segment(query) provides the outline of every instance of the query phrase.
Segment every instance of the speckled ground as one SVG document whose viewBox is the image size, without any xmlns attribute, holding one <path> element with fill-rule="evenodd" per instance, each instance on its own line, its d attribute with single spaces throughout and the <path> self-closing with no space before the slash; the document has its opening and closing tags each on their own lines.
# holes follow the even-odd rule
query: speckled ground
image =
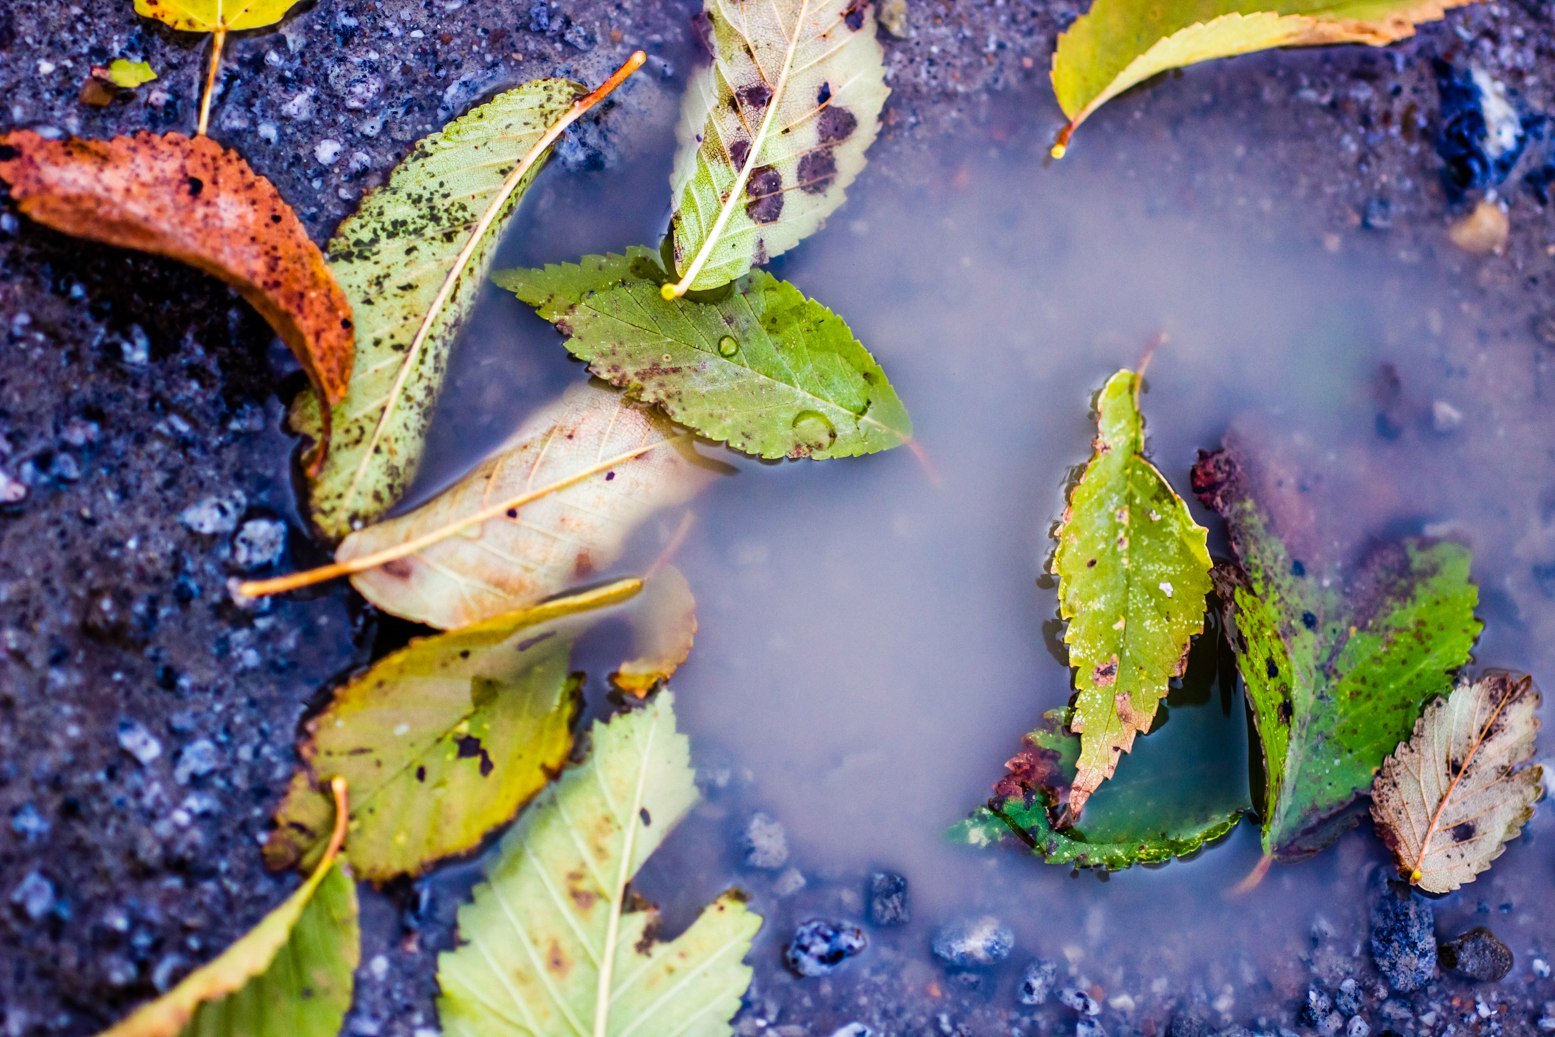
<svg viewBox="0 0 1555 1037">
<path fill-rule="evenodd" d="M 374 624 L 344 592 L 239 610 L 224 585 L 236 571 L 267 571 L 308 557 L 290 507 L 289 441 L 280 430 L 280 406 L 298 380 L 262 322 L 222 287 L 174 264 L 74 242 L 29 225 L 0 208 L 0 823 L 0 1034 L 91 1033 L 233 940 L 281 896 L 287 881 L 263 873 L 255 846 L 292 763 L 290 737 L 309 702 L 329 676 L 364 659 Z M 1157 141 L 1154 165 L 1129 174 L 1181 183 L 1185 207 L 1215 205 L 1256 234 L 1271 204 L 1299 212 L 1298 226 L 1337 249 L 1358 234 L 1386 234 L 1400 257 L 1458 271 L 1485 323 L 1475 355 L 1458 357 L 1480 400 L 1541 378 L 1555 344 L 1555 301 L 1550 298 L 1555 219 L 1516 177 L 1505 189 L 1513 230 L 1507 255 L 1490 263 L 1452 250 L 1444 229 L 1461 211 L 1445 196 L 1433 144 L 1439 107 L 1429 57 L 1478 62 L 1539 110 L 1555 109 L 1555 39 L 1548 2 L 1511 0 L 1461 12 L 1400 47 L 1261 56 L 1201 69 L 1119 101 L 1079 132 L 1074 147 L 1102 153 L 1122 133 Z M 649 0 L 537 4 L 460 0 L 316 0 L 275 30 L 233 40 L 212 130 L 270 177 L 320 240 L 420 137 L 482 97 L 535 76 L 561 73 L 596 82 L 638 44 L 655 58 L 617 100 L 617 111 L 676 104 L 693 5 Z M 1054 34 L 1075 15 L 1075 4 L 911 0 L 908 37 L 887 42 L 894 93 L 870 177 L 953 179 L 959 160 L 942 145 L 1048 133 L 1060 122 L 1043 82 Z M 205 43 L 136 18 L 128 0 L 0 4 L 0 125 L 93 136 L 190 128 Z M 424 904 L 409 887 L 371 899 L 356 1034 L 407 1034 L 433 1024 L 428 947 L 448 944 L 453 903 Z M 926 959 L 884 952 L 848 994 L 884 1033 L 1042 1033 L 1058 1016 L 1014 1019 L 973 988 L 937 982 Z M 760 994 L 741 1031 L 809 1034 L 806 1008 L 830 989 L 776 979 Z M 97 110 L 77 101 L 90 66 L 122 56 L 149 60 L 162 77 L 130 100 Z M 1290 933 L 1296 959 L 1334 986 L 1351 970 L 1373 984 L 1348 937 Z M 1238 126 L 1259 146 L 1238 152 L 1233 174 L 1198 175 L 1193 125 Z M 586 128 L 562 149 L 562 162 L 579 169 L 631 159 L 608 129 Z M 1443 994 L 1443 1019 L 1479 1019 L 1474 1000 Z M 1472 1026 L 1533 1032 L 1525 1012 Z M 1543 595 L 1536 566 L 1508 594 Z M 277 541 L 275 519 L 290 523 L 290 540 Z M 1159 1012 L 1137 1028 L 1162 1033 Z"/>
</svg>

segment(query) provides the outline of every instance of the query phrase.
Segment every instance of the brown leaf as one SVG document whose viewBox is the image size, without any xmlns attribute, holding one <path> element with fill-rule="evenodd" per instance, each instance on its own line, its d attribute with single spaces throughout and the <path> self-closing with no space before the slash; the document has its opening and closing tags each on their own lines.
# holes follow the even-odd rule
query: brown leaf
<svg viewBox="0 0 1555 1037">
<path fill-rule="evenodd" d="M 23 213 L 54 229 L 73 236 L 175 258 L 223 279 L 252 304 L 291 348 L 321 397 L 333 404 L 344 398 L 354 359 L 354 333 L 349 302 L 295 214 L 268 180 L 254 172 L 242 157 L 208 139 L 144 133 L 107 140 L 50 140 L 28 130 L 0 135 L 0 172 Z M 321 460 L 326 446 L 321 444 L 314 462 Z"/>
</svg>

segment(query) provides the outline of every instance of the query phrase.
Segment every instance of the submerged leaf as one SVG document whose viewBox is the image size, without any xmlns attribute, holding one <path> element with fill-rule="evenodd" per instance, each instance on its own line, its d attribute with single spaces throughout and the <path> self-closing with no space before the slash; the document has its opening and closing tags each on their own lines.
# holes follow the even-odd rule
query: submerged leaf
<svg viewBox="0 0 1555 1037">
<path fill-rule="evenodd" d="M 1373 788 L 1372 817 L 1407 880 L 1430 893 L 1455 890 L 1488 868 L 1529 819 L 1543 791 L 1541 767 L 1526 766 L 1534 751 L 1541 697 L 1529 678 L 1497 671 L 1471 683 L 1464 677 L 1450 694 L 1430 703 L 1416 724 L 1413 735 L 1386 760 Z"/>
<path fill-rule="evenodd" d="M 863 169 L 866 150 L 879 131 L 879 114 L 888 93 L 873 6 L 860 0 L 705 0 L 712 64 L 692 79 L 682 114 L 679 149 L 672 178 L 674 202 L 671 231 L 678 284 L 664 288 L 668 296 L 722 286 L 799 243 L 844 202 L 845 190 Z"/>
<path fill-rule="evenodd" d="M 1164 70 L 1275 47 L 1354 43 L 1381 46 L 1412 35 L 1419 23 L 1441 19 L 1446 11 L 1475 0 L 1172 0 L 1095 0 L 1090 9 L 1059 37 L 1050 74 L 1059 105 L 1069 121 L 1054 147 L 1054 156 L 1061 156 L 1074 129 L 1105 102 Z"/>
<path fill-rule="evenodd" d="M 307 725 L 308 739 L 300 750 L 305 766 L 294 778 L 265 847 L 266 863 L 275 868 L 310 866 L 326 838 L 332 813 L 323 789 L 336 775 L 348 779 L 352 792 L 347 858 L 360 877 L 379 883 L 400 874 L 418 874 L 438 859 L 473 849 L 488 833 L 506 822 L 564 766 L 572 746 L 571 724 L 580 701 L 578 680 L 569 673 L 573 641 L 602 616 L 602 609 L 636 595 L 641 581 L 627 580 L 447 633 L 413 641 L 337 691 L 330 705 Z"/>
<path fill-rule="evenodd" d="M 593 755 L 554 784 L 505 837 L 487 879 L 458 914 L 460 946 L 439 959 L 440 1021 L 449 1037 L 519 1032 L 537 1037 L 674 1034 L 703 1037 L 726 1034 L 753 972 L 742 961 L 762 920 L 745 907 L 743 895 L 731 890 L 715 901 L 674 941 L 656 941 L 657 912 L 631 893 L 629 882 L 697 800 L 687 740 L 675 730 L 672 695 L 664 691 L 642 709 L 593 726 Z"/>
<path fill-rule="evenodd" d="M 346 397 L 334 408 L 335 450 L 309 488 L 313 522 L 324 535 L 335 540 L 380 517 L 401 498 L 419 468 L 426 429 L 441 387 L 450 347 L 472 308 L 489 269 L 496 243 L 549 152 L 553 128 L 570 113 L 583 88 L 566 80 L 546 78 L 502 94 L 420 141 L 383 186 L 367 194 L 356 212 L 341 224 L 328 248 L 332 268 L 356 310 L 360 357 Z M 306 394 L 295 405 L 293 426 L 308 433 L 319 425 L 318 402 Z"/>
<path fill-rule="evenodd" d="M 354 343 L 351 305 L 294 213 L 267 179 L 257 175 L 239 155 L 207 139 L 145 133 L 103 141 L 78 139 L 48 140 L 28 130 L 0 135 L 0 173 L 24 213 L 47 226 L 78 237 L 175 258 L 216 276 L 238 290 L 291 348 L 319 395 L 334 402 L 343 398 L 352 372 Z M 327 441 L 327 427 L 320 436 L 321 448 Z"/>
<path fill-rule="evenodd" d="M 644 593 L 637 606 L 634 617 L 634 649 L 636 654 L 609 677 L 619 690 L 643 699 L 656 686 L 669 680 L 690 655 L 697 629 L 696 603 L 689 584 L 683 574 L 674 566 L 666 566 L 646 579 Z"/>
<path fill-rule="evenodd" d="M 911 438 L 911 420 L 881 369 L 838 317 L 788 284 L 758 270 L 748 274 L 717 302 L 665 301 L 659 292 L 662 274 L 648 251 L 635 247 L 627 255 L 589 256 L 578 263 L 497 274 L 496 280 L 569 335 L 568 350 L 589 363 L 590 371 L 642 400 L 663 407 L 672 418 L 708 437 L 755 456 L 829 458 L 865 454 L 897 446 Z"/>
<path fill-rule="evenodd" d="M 483 464 L 431 502 L 409 513 L 351 535 L 339 547 L 331 574 L 358 567 L 352 582 L 367 599 L 388 612 L 444 629 L 456 628 L 540 602 L 614 563 L 635 525 L 655 511 L 686 502 L 712 478 L 713 468 L 692 450 L 693 436 L 619 394 L 593 385 L 578 385 L 535 415 Z"/>
<path fill-rule="evenodd" d="M 1121 370 L 1109 380 L 1097 398 L 1098 435 L 1094 454 L 1071 493 L 1063 520 L 1055 532 L 1058 545 L 1053 561 L 1077 692 L 1070 727 L 1080 737 L 1081 749 L 1065 820 L 1078 819 L 1089 796 L 1113 773 L 1122 754 L 1131 751 L 1136 735 L 1148 732 L 1171 679 L 1184 673 L 1190 639 L 1203 630 L 1206 597 L 1211 589 L 1207 535 L 1157 469 L 1144 457 L 1144 422 L 1138 408 L 1139 374 Z"/>
<path fill-rule="evenodd" d="M 177 1034 L 217 1037 L 336 1037 L 352 999 L 353 975 L 360 956 L 356 886 L 337 857 L 345 830 L 344 784 L 336 786 L 334 832 L 314 872 L 290 897 L 216 959 L 192 973 L 164 996 L 138 1010 L 101 1037 L 172 1037 Z"/>
<path fill-rule="evenodd" d="M 1481 624 L 1473 617 L 1478 593 L 1469 576 L 1470 552 L 1456 544 L 1418 539 L 1383 546 L 1351 580 L 1309 558 L 1292 557 L 1282 539 L 1297 531 L 1282 529 L 1262 498 L 1270 479 L 1237 444 L 1201 458 L 1194 470 L 1194 491 L 1225 518 L 1239 564 L 1215 572 L 1240 647 L 1240 666 L 1264 762 L 1263 845 L 1266 855 L 1286 859 L 1318 852 L 1355 822 L 1353 804 L 1371 782 L 1384 757 L 1408 735 L 1421 706 L 1448 686 L 1450 674 L 1467 662 Z"/>
</svg>

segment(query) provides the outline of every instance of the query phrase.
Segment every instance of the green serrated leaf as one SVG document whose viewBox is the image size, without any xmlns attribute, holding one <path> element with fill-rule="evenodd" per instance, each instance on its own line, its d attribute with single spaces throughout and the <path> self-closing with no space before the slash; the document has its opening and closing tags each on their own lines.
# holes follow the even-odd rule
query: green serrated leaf
<svg viewBox="0 0 1555 1037">
<path fill-rule="evenodd" d="M 434 861 L 475 848 L 486 835 L 512 818 L 565 765 L 572 746 L 571 724 L 580 700 L 577 678 L 570 674 L 571 649 L 576 638 L 603 617 L 603 610 L 636 595 L 642 581 L 625 580 L 444 634 L 416 640 L 340 688 L 327 708 L 310 722 L 300 754 L 305 765 L 292 782 L 265 847 L 266 862 L 273 868 L 312 867 L 328 837 L 334 809 L 325 790 L 333 777 L 346 777 L 352 792 L 346 856 L 363 879 L 380 883 L 401 874 L 417 875 Z"/>
<path fill-rule="evenodd" d="M 1121 755 L 1130 751 L 1137 735 L 1148 732 L 1171 679 L 1183 674 L 1190 639 L 1202 631 L 1211 570 L 1204 529 L 1194 521 L 1183 501 L 1144 455 L 1144 424 L 1138 406 L 1141 376 L 1125 369 L 1109 379 L 1097 398 L 1098 433 L 1094 455 L 1071 492 L 1065 515 L 1055 534 L 1058 544 L 1053 561 L 1077 694 L 1070 724 L 1082 743 L 1068 809 L 1072 818 L 1079 818 L 1087 800 L 1114 772 Z"/>
<path fill-rule="evenodd" d="M 625 255 L 591 256 L 577 263 L 500 273 L 494 279 L 568 334 L 567 349 L 588 363 L 590 371 L 645 402 L 661 406 L 673 419 L 708 437 L 755 456 L 829 458 L 855 456 L 895 447 L 912 438 L 911 420 L 880 367 L 837 316 L 790 285 L 758 270 L 745 275 L 718 301 L 665 300 L 659 291 L 663 277 L 647 249 L 633 248 Z"/>
<path fill-rule="evenodd" d="M 106 74 L 109 81 L 121 89 L 133 89 L 157 79 L 157 74 L 146 61 L 130 61 L 126 59 L 116 59 L 108 66 Z"/>
<path fill-rule="evenodd" d="M 213 961 L 190 974 L 164 996 L 136 1011 L 100 1037 L 175 1037 L 335 1037 L 351 1004 L 354 972 L 360 956 L 357 896 L 354 882 L 337 857 L 339 832 L 310 877 L 285 901 Z"/>
<path fill-rule="evenodd" d="M 1056 97 L 1069 121 L 1053 151 L 1060 156 L 1073 130 L 1100 106 L 1127 89 L 1171 68 L 1277 47 L 1359 43 L 1381 46 L 1412 35 L 1417 24 L 1442 18 L 1446 11 L 1474 0 L 1172 0 L 1098 0 L 1059 37 L 1050 73 Z"/>
<path fill-rule="evenodd" d="M 641 710 L 594 725 L 592 757 L 562 777 L 504 838 L 499 855 L 458 917 L 461 946 L 439 957 L 440 1021 L 448 1037 L 525 1034 L 534 1037 L 586 1034 L 608 1037 L 673 1033 L 690 1037 L 726 1035 L 753 973 L 743 960 L 761 921 L 734 890 L 716 900 L 675 940 L 660 943 L 653 934 L 658 912 L 633 896 L 628 883 L 697 799 L 687 740 L 675 730 L 672 695 L 666 690 Z"/>
<path fill-rule="evenodd" d="M 1355 823 L 1354 802 L 1370 785 L 1385 756 L 1408 736 L 1423 704 L 1450 687 L 1452 673 L 1467 662 L 1481 626 L 1474 616 L 1478 593 L 1470 578 L 1470 552 L 1459 545 L 1414 538 L 1375 551 L 1352 579 L 1314 559 L 1292 558 L 1274 519 L 1253 491 L 1265 481 L 1248 473 L 1252 460 L 1236 445 L 1200 459 L 1193 482 L 1201 498 L 1225 518 L 1240 565 L 1216 570 L 1229 625 L 1234 624 L 1241 649 L 1240 666 L 1264 759 L 1263 848 L 1268 855 L 1286 860 L 1318 852 Z"/>
<path fill-rule="evenodd" d="M 489 270 L 496 244 L 549 152 L 540 142 L 567 115 L 583 88 L 565 79 L 543 79 L 502 94 L 418 142 L 384 186 L 367 194 L 356 212 L 342 223 L 327 248 L 333 271 L 352 304 L 356 325 L 357 361 L 345 400 L 333 409 L 331 453 L 310 484 L 310 502 L 314 525 L 332 540 L 382 516 L 402 496 L 419 467 L 426 430 L 441 387 L 451 345 L 470 312 Z M 307 392 L 294 405 L 292 425 L 300 433 L 316 435 L 320 424 L 316 399 Z"/>
<path fill-rule="evenodd" d="M 692 79 L 683 109 L 679 149 L 672 178 L 674 202 L 671 230 L 678 283 L 672 292 L 718 288 L 797 244 L 842 204 L 846 188 L 864 168 L 866 150 L 879 131 L 879 114 L 888 93 L 873 7 L 853 0 L 705 0 L 712 64 Z"/>
</svg>

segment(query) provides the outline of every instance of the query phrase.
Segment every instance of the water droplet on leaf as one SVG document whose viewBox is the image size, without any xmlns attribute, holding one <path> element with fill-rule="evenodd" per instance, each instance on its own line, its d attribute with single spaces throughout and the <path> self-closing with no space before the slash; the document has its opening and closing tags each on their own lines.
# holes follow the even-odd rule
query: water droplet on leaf
<svg viewBox="0 0 1555 1037">
<path fill-rule="evenodd" d="M 734 337 L 726 335 L 720 338 L 718 342 L 718 352 L 721 356 L 726 358 L 734 356 L 738 352 L 739 344 Z"/>
<path fill-rule="evenodd" d="M 795 416 L 791 427 L 799 444 L 812 452 L 824 450 L 830 447 L 838 437 L 834 424 L 825 416 L 816 410 L 803 410 Z"/>
</svg>

